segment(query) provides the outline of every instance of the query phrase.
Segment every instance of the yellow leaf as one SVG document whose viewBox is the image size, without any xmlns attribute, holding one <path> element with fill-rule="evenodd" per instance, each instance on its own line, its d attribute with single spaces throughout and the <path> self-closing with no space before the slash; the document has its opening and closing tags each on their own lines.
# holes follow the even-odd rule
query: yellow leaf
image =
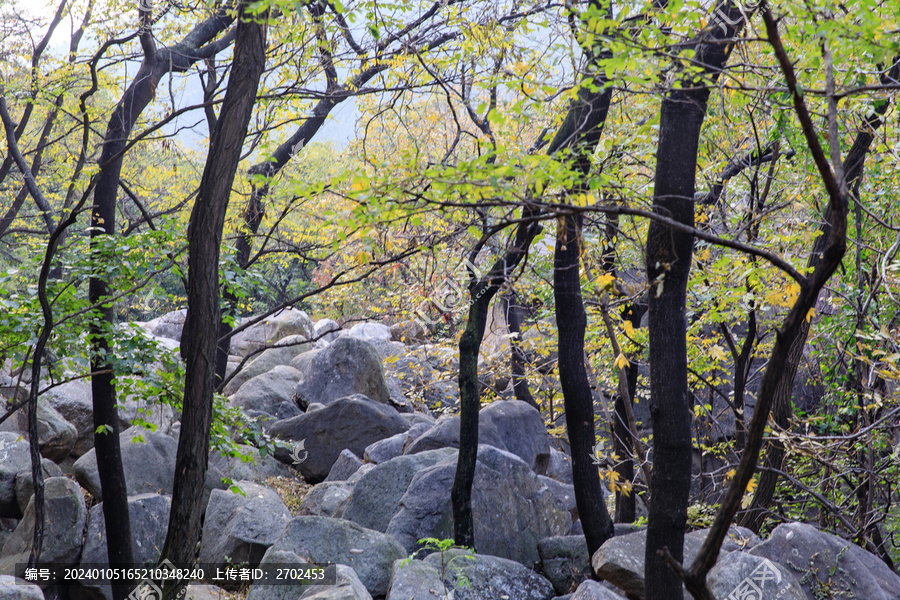
<svg viewBox="0 0 900 600">
<path fill-rule="evenodd" d="M 634 335 L 634 330 L 631 322 L 627 320 L 626 319 L 623 323 L 623 328 L 625 332 L 628 337 L 633 337 Z"/>
<path fill-rule="evenodd" d="M 629 362 L 624 355 L 625 354 L 620 353 L 617 357 L 615 361 L 615 366 L 619 369 L 623 369 L 628 367 L 630 363 Z"/>
<path fill-rule="evenodd" d="M 814 307 L 813 307 L 811 308 L 810 308 L 806 316 L 806 322 L 810 322 L 812 317 L 815 316 L 816 311 Z"/>
<path fill-rule="evenodd" d="M 726 355 L 724 349 L 719 345 L 717 344 L 710 347 L 708 353 L 714 358 L 718 360 L 726 360 Z"/>
<path fill-rule="evenodd" d="M 603 289 L 607 289 L 616 279 L 613 275 L 609 274 L 601 274 L 597 280 L 599 287 Z"/>
</svg>

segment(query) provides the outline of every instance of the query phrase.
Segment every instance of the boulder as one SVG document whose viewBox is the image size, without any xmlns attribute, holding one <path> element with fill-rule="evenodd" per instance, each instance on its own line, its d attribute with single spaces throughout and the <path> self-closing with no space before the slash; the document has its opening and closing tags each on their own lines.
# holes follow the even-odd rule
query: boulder
<svg viewBox="0 0 900 600">
<path fill-rule="evenodd" d="M 298 600 L 372 600 L 372 596 L 367 590 L 353 569 L 339 563 L 336 567 L 336 583 L 325 585 L 313 585 L 306 588 L 300 596 Z"/>
<path fill-rule="evenodd" d="M 33 479 L 30 466 L 20 471 L 15 478 L 15 492 L 18 505 L 23 514 L 34 492 Z M 59 466 L 48 459 L 42 458 L 42 464 L 43 478 L 45 480 L 51 477 L 62 477 L 63 473 Z"/>
<path fill-rule="evenodd" d="M 298 600 L 304 591 L 311 586 L 301 584 L 283 583 L 279 585 L 261 584 L 252 584 L 247 595 L 247 600 Z M 306 551 L 298 548 L 290 549 L 276 549 L 270 548 L 265 554 L 260 564 L 271 569 L 295 566 L 302 567 L 308 566 L 312 560 Z"/>
<path fill-rule="evenodd" d="M 390 584 L 386 600 L 446 600 L 449 592 L 441 578 L 440 571 L 435 567 L 420 560 L 412 560 L 402 559 L 395 562 L 392 568 Z"/>
<path fill-rule="evenodd" d="M 384 367 L 386 375 L 397 381 L 403 392 L 409 394 L 422 393 L 431 381 L 434 369 L 428 362 L 414 355 L 401 355 L 396 357 L 391 357 L 384 360 Z"/>
<path fill-rule="evenodd" d="M 346 449 L 341 451 L 338 457 L 325 480 L 326 482 L 333 481 L 345 481 L 351 477 L 364 463 L 352 452 Z"/>
<path fill-rule="evenodd" d="M 0 431 L 0 517 L 9 518 L 20 518 L 22 514 L 17 499 L 15 483 L 18 473 L 24 470 L 30 470 L 31 466 L 29 444 L 19 433 L 4 431 Z"/>
<path fill-rule="evenodd" d="M 579 518 L 575 497 L 574 485 L 566 484 L 539 474 L 539 480 L 550 489 L 560 508 L 569 512 L 572 516 L 573 521 Z M 605 499 L 609 495 L 609 492 L 604 485 L 601 485 L 601 490 Z"/>
<path fill-rule="evenodd" d="M 247 380 L 230 396 L 229 401 L 231 405 L 243 408 L 248 415 L 269 417 L 274 420 L 290 418 L 302 414 L 293 399 L 295 388 L 301 377 L 300 372 L 287 365 L 277 365 L 270 370 L 255 376 Z"/>
<path fill-rule="evenodd" d="M 338 337 L 338 333 L 341 329 L 340 325 L 335 320 L 325 318 L 327 319 L 321 319 L 315 323 L 314 327 L 313 340 L 320 341 L 331 342 Z"/>
<path fill-rule="evenodd" d="M 119 435 L 128 496 L 152 493 L 171 495 L 174 484 L 174 472 L 172 467 L 175 463 L 177 448 L 177 441 L 168 435 L 151 432 L 139 427 L 133 427 Z M 92 449 L 73 464 L 73 472 L 79 484 L 90 492 L 97 500 L 103 500 L 95 451 Z M 225 487 L 214 471 L 207 473 L 206 489 Z"/>
<path fill-rule="evenodd" d="M 392 518 L 399 509 L 400 502 L 413 478 L 417 473 L 450 457 L 455 457 L 456 453 L 451 449 L 444 448 L 406 456 L 401 456 L 375 466 L 360 477 L 353 491 L 346 508 L 343 513 L 343 517 L 364 527 L 385 533 Z"/>
<path fill-rule="evenodd" d="M 0 600 L 44 600 L 44 595 L 40 587 L 12 575 L 0 575 Z"/>
<path fill-rule="evenodd" d="M 38 402 L 37 420 L 38 424 L 38 439 L 41 455 L 46 458 L 58 462 L 65 458 L 73 448 L 78 438 L 78 433 L 74 425 L 70 423 L 55 409 L 47 398 L 41 397 Z M 28 423 L 28 412 L 26 408 L 22 408 L 13 414 L 11 418 L 3 423 L 4 430 L 22 435 L 27 439 Z"/>
<path fill-rule="evenodd" d="M 538 474 L 545 474 L 549 465 L 550 438 L 540 412 L 528 403 L 517 400 L 493 402 L 480 411 L 480 419 L 492 424 L 498 432 L 507 450 L 521 458 Z"/>
<path fill-rule="evenodd" d="M 721 556 L 707 576 L 707 583 L 716 598 L 753 598 L 787 600 L 807 600 L 807 596 L 790 570 L 769 560 L 743 552 L 730 552 Z"/>
<path fill-rule="evenodd" d="M 165 314 L 143 324 L 143 327 L 152 334 L 158 337 L 171 339 L 180 343 L 187 310 L 185 309 L 179 309 Z"/>
<path fill-rule="evenodd" d="M 403 418 L 407 420 L 411 426 L 421 423 L 428 425 L 430 427 L 436 423 L 436 419 L 430 415 L 419 412 L 414 412 L 410 413 L 402 413 Z"/>
<path fill-rule="evenodd" d="M 367 341 L 380 340 L 388 342 L 393 341 L 393 336 L 390 327 L 379 323 L 359 323 L 354 325 L 347 331 L 346 335 L 353 338 Z"/>
<path fill-rule="evenodd" d="M 557 595 L 571 592 L 583 582 L 591 577 L 590 564 L 586 540 L 583 536 L 560 536 L 545 538 L 538 543 L 538 552 L 540 556 L 543 575 L 551 582 Z"/>
<path fill-rule="evenodd" d="M 307 313 L 293 308 L 288 308 L 268 317 L 233 336 L 230 347 L 230 353 L 243 357 L 273 344 L 289 336 L 299 335 L 308 340 L 314 336 L 314 326 Z"/>
<path fill-rule="evenodd" d="M 363 475 L 373 468 L 374 464 L 364 464 L 345 480 L 327 481 L 318 484 L 309 491 L 302 501 L 298 513 L 302 515 L 324 516 L 338 518 L 343 518 L 345 510 L 357 484 Z"/>
<path fill-rule="evenodd" d="M 224 564 L 228 558 L 235 563 L 246 563 L 250 566 L 257 566 L 268 548 L 280 538 L 292 516 L 276 492 L 268 488 L 249 481 L 237 481 L 237 485 L 243 493 L 236 493 L 229 490 L 213 490 L 205 513 L 204 532 L 200 547 L 199 562 L 209 564 Z"/>
<path fill-rule="evenodd" d="M 588 579 L 582 582 L 571 596 L 569 600 L 621 600 L 621 596 L 606 588 L 602 583 Z"/>
<path fill-rule="evenodd" d="M 350 337 L 343 337 L 336 340 L 326 348 L 307 353 L 312 356 L 301 355 L 291 363 L 301 372 L 301 379 L 296 388 L 295 394 L 300 407 L 304 408 L 311 403 L 328 404 L 338 399 L 359 393 L 381 404 L 389 402 L 389 391 L 386 384 L 382 368 L 381 359 L 374 347 L 366 341 Z"/>
<path fill-rule="evenodd" d="M 420 321 L 416 320 L 411 320 L 392 325 L 390 329 L 393 341 L 400 342 L 411 345 L 416 344 L 423 344 L 427 341 L 428 335 L 428 331 Z"/>
<path fill-rule="evenodd" d="M 51 404 L 63 417 L 76 428 L 76 441 L 70 451 L 76 457 L 81 456 L 92 448 L 94 443 L 93 408 L 91 384 L 87 381 L 83 380 L 73 380 L 48 390 L 45 394 Z"/>
<path fill-rule="evenodd" d="M 393 562 L 407 555 L 402 547 L 391 537 L 344 520 L 315 516 L 299 516 L 291 520 L 283 535 L 266 554 L 266 562 L 275 562 L 279 552 L 290 552 L 307 557 L 315 564 L 332 563 L 345 565 L 354 569 L 365 587 L 372 596 L 386 596 Z"/>
<path fill-rule="evenodd" d="M 364 456 L 364 460 L 378 464 L 392 459 L 403 454 L 403 450 L 410 440 L 414 440 L 431 429 L 432 424 L 428 423 L 415 423 L 407 431 L 374 443 L 365 449 Z"/>
<path fill-rule="evenodd" d="M 244 364 L 243 368 L 235 373 L 232 378 L 226 385 L 223 391 L 226 396 L 231 396 L 237 393 L 245 383 L 258 376 L 267 373 L 280 366 L 289 366 L 294 358 L 312 349 L 305 336 L 299 335 L 292 335 L 279 340 L 276 347 L 268 348 Z M 282 371 L 279 375 L 292 379 L 295 384 L 301 377 L 299 373 L 287 372 Z"/>
<path fill-rule="evenodd" d="M 367 398 L 358 396 L 339 399 L 316 411 L 276 422 L 270 428 L 271 435 L 296 442 L 305 441 L 305 449 L 308 455 L 297 467 L 307 481 L 314 483 L 324 480 L 342 451 L 348 449 L 358 456 L 363 454 L 366 447 L 377 441 L 407 430 L 409 426 L 396 410 L 388 406 L 372 402 Z M 286 463 L 290 460 L 286 451 L 280 450 L 275 454 Z"/>
<path fill-rule="evenodd" d="M 186 587 L 184 596 L 185 600 L 224 600 L 228 593 L 223 589 L 213 585 L 191 583 Z"/>
<path fill-rule="evenodd" d="M 546 475 L 564 483 L 572 484 L 573 480 L 571 460 L 570 456 L 556 449 L 551 448 L 548 466 Z"/>
<path fill-rule="evenodd" d="M 261 456 L 258 448 L 251 446 L 241 445 L 236 448 L 242 455 L 252 457 L 252 460 L 246 461 L 240 456 L 224 456 L 217 451 L 211 451 L 209 461 L 209 467 L 213 474 L 213 481 L 219 481 L 223 478 L 227 478 L 233 481 L 245 480 L 263 484 L 268 477 L 284 477 L 290 479 L 294 479 L 295 473 L 292 469 L 269 454 Z"/>
<path fill-rule="evenodd" d="M 529 566 L 539 559 L 536 543 L 543 538 L 566 534 L 571 528 L 571 515 L 559 508 L 552 493 L 519 457 L 491 446 L 481 445 L 478 449 L 472 503 L 476 547 L 484 553 L 514 560 Z M 414 476 L 400 502 L 400 507 L 388 525 L 387 532 L 399 540 L 409 552 L 415 551 L 421 538 L 431 537 L 442 539 L 452 537 L 452 515 L 450 493 L 455 475 L 457 456 L 451 455 L 445 460 L 419 472 Z"/>
<path fill-rule="evenodd" d="M 729 552 L 743 550 L 748 550 L 763 542 L 761 538 L 749 529 L 741 526 L 731 525 L 721 547 L 723 551 Z M 694 538 L 703 543 L 711 530 L 707 528 L 706 529 L 696 530 L 686 534 L 686 537 Z"/>
<path fill-rule="evenodd" d="M 171 503 L 170 497 L 156 494 L 144 494 L 128 498 L 129 513 L 135 563 L 141 565 L 155 565 L 160 555 L 166 537 Z M 80 565 L 105 565 L 109 563 L 108 555 L 106 527 L 102 502 L 91 508 L 88 518 L 88 525 L 84 543 L 84 547 L 80 561 Z M 82 584 L 92 598 L 111 600 L 113 596 L 110 584 L 92 583 Z"/>
<path fill-rule="evenodd" d="M 48 478 L 44 483 L 44 535 L 39 565 L 54 564 L 58 566 L 75 566 L 82 551 L 82 540 L 87 513 L 81 489 L 75 482 L 65 477 Z M 22 577 L 28 560 L 32 545 L 35 520 L 34 504 L 32 500 L 28 505 L 21 520 L 15 530 L 6 541 L 0 553 L 0 573 Z"/>
<path fill-rule="evenodd" d="M 614 537 L 606 541 L 592 556 L 592 566 L 601 578 L 611 583 L 624 592 L 630 600 L 644 600 L 644 563 L 647 532 L 644 530 L 633 533 Z M 684 563 L 690 564 L 699 552 L 703 541 L 686 536 L 684 542 Z"/>
<path fill-rule="evenodd" d="M 429 430 L 414 439 L 410 438 L 403 454 L 411 454 L 441 448 L 459 448 L 460 416 L 446 416 L 440 418 Z M 478 438 L 479 444 L 489 445 L 502 450 L 507 450 L 499 433 L 492 421 L 479 420 L 479 433 Z"/>
<path fill-rule="evenodd" d="M 817 598 L 827 593 L 849 598 L 864 598 L 868 600 L 895 600 L 900 597 L 900 577 L 877 557 L 860 547 L 832 534 L 823 532 L 810 525 L 799 523 L 787 523 L 777 526 L 766 541 L 751 549 L 749 553 L 782 565 L 795 572 L 804 573 L 800 585 L 809 598 Z"/>
<path fill-rule="evenodd" d="M 448 590 L 454 590 L 454 600 L 495 600 L 502 598 L 521 600 L 549 600 L 555 595 L 551 583 L 528 567 L 511 560 L 484 554 L 470 554 L 467 550 L 454 549 L 441 553 L 433 553 L 422 561 L 433 567 L 439 572 L 443 571 L 443 579 Z"/>
</svg>

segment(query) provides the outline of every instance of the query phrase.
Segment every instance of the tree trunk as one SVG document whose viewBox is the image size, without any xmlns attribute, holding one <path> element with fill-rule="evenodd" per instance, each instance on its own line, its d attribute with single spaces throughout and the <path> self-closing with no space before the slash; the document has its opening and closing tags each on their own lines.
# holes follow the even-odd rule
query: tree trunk
<svg viewBox="0 0 900 600">
<path fill-rule="evenodd" d="M 558 328 L 558 362 L 559 376 L 564 398 L 566 422 L 571 449 L 573 476 L 577 508 L 581 519 L 590 557 L 608 539 L 614 535 L 614 529 L 604 501 L 598 471 L 592 460 L 596 437 L 592 394 L 585 365 L 584 342 L 586 318 L 581 291 L 580 262 L 581 236 L 579 217 L 568 215 L 557 220 L 559 224 L 554 257 L 554 295 Z"/>
<path fill-rule="evenodd" d="M 167 536 L 162 556 L 180 567 L 193 564 L 201 531 L 201 503 L 208 466 L 212 406 L 215 384 L 215 362 L 219 316 L 219 288 L 218 263 L 225 216 L 234 179 L 255 100 L 260 77 L 265 67 L 266 14 L 245 17 L 246 3 L 241 3 L 236 35 L 233 65 L 222 107 L 210 144 L 210 148 L 188 230 L 188 307 L 182 339 L 182 354 L 185 361 L 186 376 L 181 429 L 175 467 L 175 481 Z M 177 585 L 167 586 L 166 598 L 174 598 L 185 583 L 179 581 Z"/>
<path fill-rule="evenodd" d="M 521 322 L 523 317 L 524 309 L 518 302 L 516 294 L 512 292 L 504 296 L 504 303 L 507 322 L 510 335 L 510 366 L 513 388 L 516 399 L 526 402 L 540 411 L 540 406 L 536 401 L 530 391 L 526 374 L 526 367 L 528 363 L 526 355 L 520 344 L 521 328 Z"/>
</svg>

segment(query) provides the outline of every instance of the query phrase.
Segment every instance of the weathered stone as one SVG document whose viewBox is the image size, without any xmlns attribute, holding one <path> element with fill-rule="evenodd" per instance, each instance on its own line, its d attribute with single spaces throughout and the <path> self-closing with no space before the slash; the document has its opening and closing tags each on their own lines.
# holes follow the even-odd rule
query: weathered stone
<svg viewBox="0 0 900 600">
<path fill-rule="evenodd" d="M 364 527 L 378 531 L 386 531 L 391 519 L 399 508 L 400 502 L 415 474 L 457 454 L 451 449 L 444 448 L 425 452 L 414 455 L 401 456 L 375 466 L 359 478 L 342 517 Z"/>
<path fill-rule="evenodd" d="M 621 600 L 621 596 L 604 587 L 602 583 L 591 580 L 587 580 L 582 582 L 571 596 L 569 600 Z"/>
<path fill-rule="evenodd" d="M 38 402 L 37 420 L 38 424 L 38 439 L 41 455 L 46 458 L 58 462 L 65 458 L 73 448 L 78 437 L 77 429 L 70 423 L 55 409 L 47 398 L 41 397 Z M 28 439 L 28 408 L 22 408 L 12 415 L 10 419 L 3 423 L 4 429 L 17 433 Z"/>
<path fill-rule="evenodd" d="M 315 483 L 324 480 L 342 451 L 348 449 L 358 456 L 363 454 L 366 447 L 374 442 L 407 430 L 409 426 L 394 408 L 373 402 L 366 398 L 357 396 L 352 398 L 343 398 L 328 404 L 325 408 L 289 419 L 275 422 L 270 429 L 271 435 L 298 442 L 305 440 L 305 449 L 309 456 L 296 467 L 306 480 Z M 276 453 L 280 460 L 290 462 L 289 454 L 283 450 Z"/>
<path fill-rule="evenodd" d="M 552 584 L 556 593 L 561 594 L 571 592 L 582 582 L 591 576 L 587 544 L 584 536 L 559 536 L 542 539 L 538 544 L 538 550 L 541 560 L 542 573 Z"/>
<path fill-rule="evenodd" d="M 22 514 L 17 499 L 15 483 L 18 473 L 24 470 L 30 470 L 31 466 L 29 444 L 19 433 L 4 431 L 0 431 L 0 517 L 20 518 Z"/>
<path fill-rule="evenodd" d="M 245 357 L 256 351 L 271 345 L 289 336 L 298 335 L 310 340 L 314 333 L 314 327 L 307 313 L 293 308 L 287 308 L 234 335 L 231 341 L 230 352 L 241 357 Z"/>
<path fill-rule="evenodd" d="M 301 377 L 300 372 L 287 365 L 278 365 L 266 372 L 255 376 L 247 380 L 230 396 L 229 401 L 231 405 L 243 408 L 248 415 L 269 417 L 273 420 L 289 418 L 303 414 L 293 399 L 295 388 Z"/>
<path fill-rule="evenodd" d="M 292 365 L 300 371 L 302 376 L 295 390 L 295 394 L 300 407 L 304 408 L 311 403 L 328 404 L 338 399 L 359 393 L 381 404 L 389 402 L 389 391 L 386 384 L 382 368 L 381 359 L 374 347 L 368 342 L 350 337 L 341 337 L 333 342 L 326 348 L 310 352 L 308 356 L 302 355 L 293 361 Z"/>
<path fill-rule="evenodd" d="M 837 596 L 870 600 L 895 600 L 900 598 L 900 577 L 877 557 L 858 546 L 831 534 L 823 532 L 810 525 L 799 523 L 787 523 L 777 526 L 766 541 L 751 549 L 748 553 L 779 563 L 789 570 L 804 575 L 800 578 L 802 588 L 809 598 L 817 598 L 826 593 Z"/>
<path fill-rule="evenodd" d="M 551 448 L 548 467 L 546 475 L 561 482 L 571 484 L 573 483 L 572 469 L 571 462 L 571 457 L 561 451 Z"/>
<path fill-rule="evenodd" d="M 12 575 L 0 575 L 0 600 L 44 600 L 44 595 L 40 587 L 30 583 L 23 579 L 17 578 Z"/>
<path fill-rule="evenodd" d="M 344 481 L 350 478 L 364 463 L 352 452 L 346 449 L 341 451 L 338 457 L 325 480 L 326 482 L 333 481 Z"/>
<path fill-rule="evenodd" d="M 319 341 L 331 342 L 338 337 L 338 333 L 341 329 L 340 325 L 335 321 L 331 319 L 321 319 L 314 324 L 314 340 Z"/>
<path fill-rule="evenodd" d="M 808 600 L 806 595 L 795 577 L 788 569 L 769 560 L 743 552 L 730 552 L 720 556 L 717 562 L 707 576 L 707 585 L 717 598 L 746 598 L 748 593 L 760 593 L 759 597 L 751 594 L 750 598 L 789 600 Z"/>
<path fill-rule="evenodd" d="M 39 565 L 56 564 L 60 566 L 75 566 L 82 551 L 82 539 L 87 513 L 81 490 L 75 482 L 65 477 L 48 478 L 44 483 L 44 535 Z M 34 504 L 33 499 L 24 512 L 24 515 L 13 534 L 7 539 L 0 553 L 0 573 L 22 577 L 32 547 L 35 518 Z"/>
<path fill-rule="evenodd" d="M 233 396 L 240 390 L 245 383 L 280 366 L 289 366 L 294 358 L 312 349 L 305 336 L 299 335 L 291 335 L 277 341 L 276 347 L 271 347 L 263 351 L 259 355 L 245 363 L 244 367 L 234 375 L 224 388 L 224 395 Z M 291 371 L 281 371 L 278 375 L 297 383 L 301 378 L 301 374 Z"/>
<path fill-rule="evenodd" d="M 575 497 L 574 486 L 570 484 L 566 484 L 542 475 L 538 475 L 540 481 L 550 489 L 560 508 L 570 513 L 572 517 L 573 521 L 579 518 Z M 606 490 L 605 486 L 601 486 L 601 490 L 606 493 L 603 494 L 604 498 L 610 494 Z"/>
<path fill-rule="evenodd" d="M 446 416 L 439 419 L 428 431 L 416 438 L 409 440 L 403 454 L 411 454 L 441 448 L 459 448 L 460 416 Z M 479 444 L 489 445 L 502 450 L 507 450 L 496 428 L 492 422 L 479 419 L 479 434 L 478 438 Z"/>
<path fill-rule="evenodd" d="M 51 404 L 65 419 L 75 427 L 77 439 L 70 451 L 74 456 L 81 456 L 92 448 L 94 443 L 93 408 L 91 385 L 86 381 L 76 380 L 67 382 L 57 387 L 52 388 L 45 393 Z"/>
<path fill-rule="evenodd" d="M 453 590 L 455 600 L 495 600 L 502 598 L 521 600 L 550 600 L 554 595 L 553 587 L 549 581 L 536 573 L 531 569 L 511 560 L 485 554 L 470 554 L 464 550 L 455 549 L 440 553 L 435 553 L 425 558 L 424 562 L 438 570 L 444 568 L 443 579 L 449 589 Z M 468 586 L 462 582 L 468 581 Z"/>
<path fill-rule="evenodd" d="M 358 323 L 350 328 L 347 332 L 347 336 L 363 340 L 369 341 L 373 340 L 392 341 L 393 337 L 389 327 L 379 323 Z"/>
<path fill-rule="evenodd" d="M 428 337 L 428 332 L 419 320 L 411 320 L 398 323 L 390 327 L 392 338 L 395 341 L 410 345 L 415 344 L 422 344 L 426 342 Z"/>
<path fill-rule="evenodd" d="M 405 557 L 404 549 L 391 537 L 344 520 L 315 516 L 299 516 L 291 521 L 281 538 L 270 548 L 270 553 L 286 551 L 309 557 L 315 564 L 330 563 L 342 564 L 353 568 L 370 594 L 383 597 L 387 591 L 392 566 L 395 560 Z M 272 559 L 267 552 L 267 561 Z"/>
<path fill-rule="evenodd" d="M 479 445 L 472 500 L 475 542 L 481 552 L 514 560 L 529 566 L 538 560 L 537 543 L 543 538 L 566 534 L 571 526 L 571 516 L 558 507 L 552 493 L 519 457 L 491 446 Z M 456 456 L 451 456 L 443 461 L 416 474 L 400 502 L 400 509 L 390 521 L 387 532 L 397 538 L 410 553 L 418 547 L 418 540 L 426 537 L 447 538 L 452 536 L 452 516 L 450 493 L 456 470 Z"/>
<path fill-rule="evenodd" d="M 158 337 L 171 339 L 180 343 L 187 310 L 185 309 L 179 309 L 165 314 L 143 324 L 143 327 L 152 334 Z"/>
<path fill-rule="evenodd" d="M 493 402 L 480 411 L 480 420 L 493 424 L 503 442 L 505 449 L 521 458 L 538 474 L 545 474 L 548 468 L 550 453 L 550 438 L 540 412 L 528 403 L 517 400 Z"/>
<path fill-rule="evenodd" d="M 20 471 L 15 478 L 15 490 L 18 506 L 23 514 L 34 492 L 33 479 L 30 466 Z M 45 480 L 52 477 L 62 477 L 63 473 L 59 466 L 49 459 L 43 458 L 41 462 L 44 481 Z"/>
<path fill-rule="evenodd" d="M 353 569 L 339 563 L 336 567 L 336 583 L 328 585 L 313 585 L 305 589 L 299 600 L 373 600 L 371 596 Z"/>
<path fill-rule="evenodd" d="M 245 480 L 263 484 L 268 477 L 284 477 L 290 479 L 294 478 L 295 473 L 292 469 L 269 454 L 261 456 L 258 449 L 252 446 L 241 445 L 236 448 L 241 454 L 251 456 L 253 460 L 246 463 L 241 457 L 224 456 L 215 450 L 210 453 L 209 467 L 218 482 L 223 478 L 227 478 L 233 481 Z"/>
<path fill-rule="evenodd" d="M 312 488 L 303 499 L 298 510 L 298 515 L 323 516 L 327 517 L 342 518 L 347 504 L 354 488 L 345 481 L 323 481 Z"/>
<path fill-rule="evenodd" d="M 244 494 L 235 493 L 230 490 L 212 490 L 205 516 L 204 529 L 199 556 L 200 563 L 223 564 L 228 556 L 234 563 L 246 563 L 251 566 L 258 565 L 267 549 L 279 539 L 291 518 L 289 512 L 280 498 L 273 490 L 249 481 L 239 481 L 235 483 Z"/>
<path fill-rule="evenodd" d="M 392 568 L 391 580 L 386 600 L 446 600 L 450 590 L 445 587 L 438 569 L 420 560 L 412 560 L 402 559 L 395 562 Z"/>
<path fill-rule="evenodd" d="M 731 525 L 727 535 L 722 544 L 721 549 L 728 552 L 743 550 L 748 550 L 763 542 L 762 539 L 749 529 L 735 525 Z M 711 530 L 707 528 L 706 529 L 696 530 L 686 534 L 686 537 L 694 538 L 703 543 Z"/>
</svg>

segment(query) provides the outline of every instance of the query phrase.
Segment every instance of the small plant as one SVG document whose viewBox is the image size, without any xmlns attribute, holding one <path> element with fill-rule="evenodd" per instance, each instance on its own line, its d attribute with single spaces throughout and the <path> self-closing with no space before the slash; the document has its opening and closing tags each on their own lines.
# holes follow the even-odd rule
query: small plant
<svg viewBox="0 0 900 600">
<path fill-rule="evenodd" d="M 470 588 L 471 583 L 464 571 L 464 567 L 460 565 L 457 561 L 474 560 L 474 550 L 463 546 L 459 546 L 451 539 L 423 538 L 417 541 L 422 547 L 408 557 L 403 561 L 402 566 L 408 564 L 421 553 L 440 553 L 441 560 L 440 577 L 444 592 L 441 600 L 453 600 L 456 591 L 447 589 L 447 574 L 452 572 L 458 587 Z M 466 554 L 456 554 L 448 559 L 448 554 L 453 550 L 464 550 Z"/>
</svg>

